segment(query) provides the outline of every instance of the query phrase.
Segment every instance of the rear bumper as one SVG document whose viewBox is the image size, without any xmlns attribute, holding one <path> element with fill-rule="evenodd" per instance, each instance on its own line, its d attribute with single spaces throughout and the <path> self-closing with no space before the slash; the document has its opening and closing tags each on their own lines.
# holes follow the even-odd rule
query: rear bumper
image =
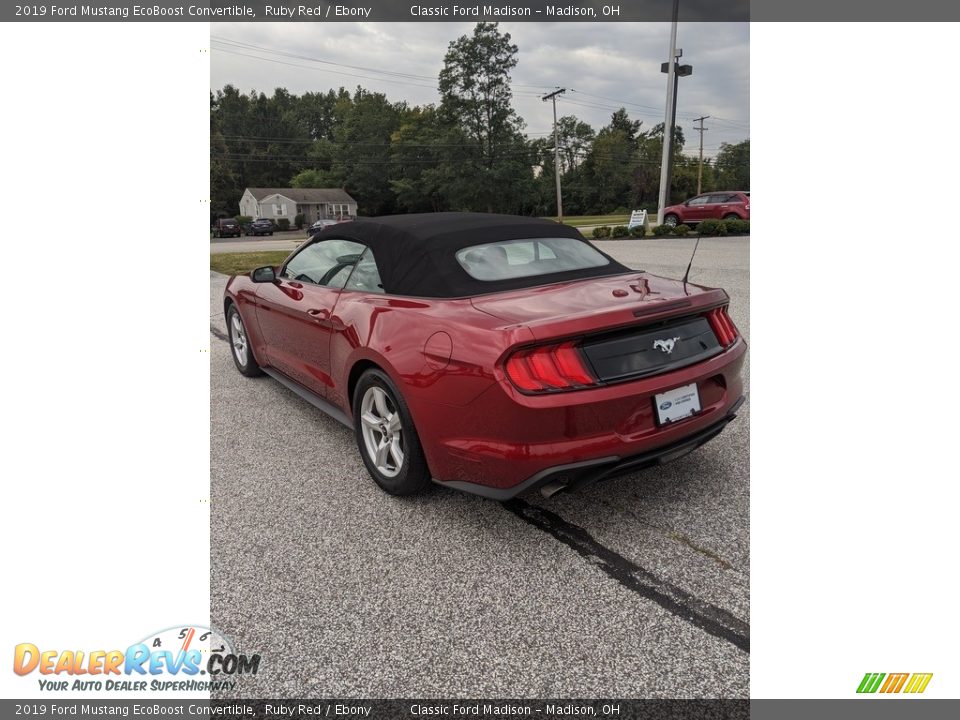
<svg viewBox="0 0 960 720">
<path fill-rule="evenodd" d="M 508 381 L 497 382 L 463 408 L 420 403 L 412 394 L 408 399 L 432 474 L 439 484 L 496 498 L 507 498 L 565 475 L 578 483 L 585 477 L 597 479 L 672 459 L 712 439 L 735 415 L 744 395 L 741 372 L 747 345 L 740 339 L 730 349 L 707 360 L 663 374 L 588 390 L 531 397 L 514 391 Z M 702 407 L 697 415 L 661 427 L 656 421 L 654 395 L 696 382 Z"/>
<path fill-rule="evenodd" d="M 434 481 L 440 485 L 501 501 L 510 499 L 523 492 L 539 488 L 552 483 L 562 484 L 566 490 L 576 491 L 601 481 L 669 462 L 681 458 L 718 436 L 734 418 L 745 400 L 742 395 L 734 404 L 723 419 L 685 438 L 662 447 L 635 455 L 624 457 L 615 456 L 557 466 L 543 470 L 517 485 L 507 488 L 497 488 L 479 484 L 459 481 L 446 482 Z"/>
</svg>

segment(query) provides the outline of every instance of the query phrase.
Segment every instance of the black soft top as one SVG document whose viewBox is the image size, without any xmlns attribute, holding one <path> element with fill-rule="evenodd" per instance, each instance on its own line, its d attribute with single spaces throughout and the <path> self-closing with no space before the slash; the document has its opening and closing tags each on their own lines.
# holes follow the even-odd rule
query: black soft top
<svg viewBox="0 0 960 720">
<path fill-rule="evenodd" d="M 327 227 L 312 238 L 313 242 L 336 238 L 355 241 L 371 247 L 385 293 L 406 296 L 441 298 L 465 297 L 578 279 L 627 273 L 631 270 L 601 252 L 610 263 L 604 266 L 493 281 L 477 280 L 468 274 L 454 256 L 458 250 L 476 245 L 514 239 L 568 237 L 586 243 L 582 235 L 574 228 L 544 219 L 495 214 L 444 212 L 364 218 Z"/>
</svg>

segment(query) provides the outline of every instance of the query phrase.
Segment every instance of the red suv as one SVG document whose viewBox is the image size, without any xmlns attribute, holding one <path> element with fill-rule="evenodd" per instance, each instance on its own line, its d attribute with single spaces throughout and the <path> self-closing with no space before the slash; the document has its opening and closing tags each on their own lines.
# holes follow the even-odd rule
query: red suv
<svg viewBox="0 0 960 720">
<path fill-rule="evenodd" d="M 220 218 L 215 223 L 213 229 L 213 235 L 215 238 L 230 237 L 240 237 L 241 233 L 241 228 L 235 219 L 229 218 Z"/>
<path fill-rule="evenodd" d="M 723 191 L 708 193 L 696 196 L 679 205 L 670 206 L 664 209 L 664 224 L 672 227 L 681 224 L 693 225 L 707 219 L 729 219 L 750 220 L 750 193 L 741 191 Z"/>
</svg>

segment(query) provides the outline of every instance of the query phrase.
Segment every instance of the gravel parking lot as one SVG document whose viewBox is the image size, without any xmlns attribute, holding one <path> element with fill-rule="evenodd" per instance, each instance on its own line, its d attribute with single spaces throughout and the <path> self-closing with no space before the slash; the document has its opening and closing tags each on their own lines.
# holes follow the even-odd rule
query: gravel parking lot
<svg viewBox="0 0 960 720">
<path fill-rule="evenodd" d="M 749 401 L 720 437 L 677 462 L 546 500 L 537 492 L 503 504 L 439 488 L 422 498 L 394 498 L 380 491 L 364 470 L 351 432 L 269 378 L 245 379 L 235 370 L 225 338 L 221 298 L 226 277 L 211 273 L 211 625 L 234 639 L 241 651 L 263 656 L 258 675 L 239 678 L 237 688 L 224 697 L 619 697 L 674 698 L 747 697 L 749 673 Z M 749 239 L 703 239 L 690 281 L 725 288 L 731 296 L 731 315 L 749 342 Z M 673 277 L 683 276 L 694 239 L 602 241 L 600 247 L 631 267 Z"/>
</svg>

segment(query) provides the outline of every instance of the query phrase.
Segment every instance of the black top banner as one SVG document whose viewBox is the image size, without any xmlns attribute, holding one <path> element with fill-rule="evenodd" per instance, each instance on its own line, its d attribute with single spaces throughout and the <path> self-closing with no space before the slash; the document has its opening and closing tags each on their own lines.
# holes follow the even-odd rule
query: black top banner
<svg viewBox="0 0 960 720">
<path fill-rule="evenodd" d="M 483 21 L 536 22 L 659 22 L 672 20 L 674 0 L 623 0 L 619 2 L 494 2 L 490 3 L 375 0 L 353 3 L 316 2 L 226 2 L 218 0 L 192 3 L 164 0 L 73 3 L 3 4 L 0 8 L 0 21 L 115 22 L 159 21 L 236 22 L 475 22 Z M 960 21 L 960 4 L 933 0 L 915 0 L 908 4 L 891 0 L 875 0 L 869 3 L 847 0 L 678 0 L 678 19 L 682 22 L 814 21 Z"/>
</svg>

